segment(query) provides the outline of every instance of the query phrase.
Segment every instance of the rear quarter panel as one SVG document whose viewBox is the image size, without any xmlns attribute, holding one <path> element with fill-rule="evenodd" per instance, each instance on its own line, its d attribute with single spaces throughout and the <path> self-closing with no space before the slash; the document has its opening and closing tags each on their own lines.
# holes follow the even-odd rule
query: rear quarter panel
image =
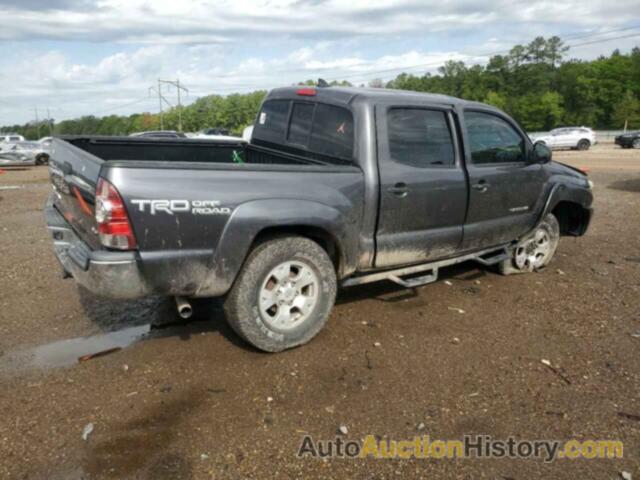
<svg viewBox="0 0 640 480">
<path fill-rule="evenodd" d="M 102 175 L 115 185 L 125 202 L 138 243 L 142 267 L 152 281 L 164 282 L 157 285 L 159 290 L 167 290 L 169 278 L 180 284 L 190 283 L 191 295 L 212 296 L 225 293 L 240 269 L 256 236 L 264 229 L 274 227 L 308 226 L 322 229 L 332 236 L 338 244 L 343 258 L 343 271 L 355 269 L 358 237 L 363 215 L 364 184 L 362 171 L 354 167 L 247 165 L 211 166 L 169 164 L 159 167 L 157 163 L 151 168 L 143 164 L 114 162 L 105 166 Z"/>
</svg>

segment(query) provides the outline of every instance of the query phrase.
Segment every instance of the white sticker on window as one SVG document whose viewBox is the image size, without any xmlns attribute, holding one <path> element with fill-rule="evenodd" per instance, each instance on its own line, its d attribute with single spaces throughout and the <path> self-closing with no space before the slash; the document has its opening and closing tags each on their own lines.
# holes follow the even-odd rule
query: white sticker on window
<svg viewBox="0 0 640 480">
<path fill-rule="evenodd" d="M 262 112 L 260 113 L 259 122 L 262 126 L 263 125 L 265 124 L 267 116 L 266 112 Z"/>
</svg>

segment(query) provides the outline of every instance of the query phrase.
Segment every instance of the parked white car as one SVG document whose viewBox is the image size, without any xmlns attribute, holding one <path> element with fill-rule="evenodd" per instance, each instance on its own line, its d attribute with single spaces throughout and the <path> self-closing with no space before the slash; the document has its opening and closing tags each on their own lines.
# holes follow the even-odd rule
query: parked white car
<svg viewBox="0 0 640 480">
<path fill-rule="evenodd" d="M 0 143 L 7 142 L 11 143 L 14 142 L 18 142 L 25 141 L 25 139 L 22 135 L 14 134 L 3 134 L 1 135 L 0 136 Z"/>
<path fill-rule="evenodd" d="M 541 143 L 552 149 L 560 149 L 565 148 L 569 149 L 586 150 L 597 143 L 596 134 L 592 129 L 585 127 L 564 127 L 552 130 L 546 134 L 531 135 L 531 139 L 534 144 Z"/>
<path fill-rule="evenodd" d="M 228 129 L 220 128 L 206 128 L 194 134 L 189 138 L 203 139 L 216 140 L 225 140 L 242 141 L 242 138 L 231 135 L 230 131 Z"/>
</svg>

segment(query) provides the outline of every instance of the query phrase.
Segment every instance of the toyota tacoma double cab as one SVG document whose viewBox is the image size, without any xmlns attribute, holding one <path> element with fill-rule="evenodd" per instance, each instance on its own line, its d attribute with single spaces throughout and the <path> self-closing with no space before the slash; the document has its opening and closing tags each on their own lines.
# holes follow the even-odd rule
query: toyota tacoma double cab
<svg viewBox="0 0 640 480">
<path fill-rule="evenodd" d="M 262 351 L 276 352 L 306 343 L 322 329 L 331 313 L 337 289 L 387 279 L 410 289 L 436 280 L 442 267 L 470 260 L 495 267 L 505 274 L 538 270 L 550 263 L 561 235 L 583 236 L 592 216 L 592 185 L 584 173 L 551 160 L 551 152 L 543 145 L 535 145 L 515 121 L 496 108 L 447 96 L 381 89 L 292 87 L 271 90 L 260 107 L 250 141 L 82 136 L 55 138 L 49 167 L 53 191 L 46 207 L 46 219 L 63 272 L 97 295 L 125 299 L 154 295 L 174 296 L 183 318 L 191 314 L 190 298 L 223 297 L 226 320 L 241 337 Z"/>
</svg>

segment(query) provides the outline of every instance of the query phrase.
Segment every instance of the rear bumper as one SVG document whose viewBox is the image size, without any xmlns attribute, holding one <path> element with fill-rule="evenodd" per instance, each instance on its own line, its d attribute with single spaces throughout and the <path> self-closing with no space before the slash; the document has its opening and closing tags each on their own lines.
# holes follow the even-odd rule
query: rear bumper
<svg viewBox="0 0 640 480">
<path fill-rule="evenodd" d="M 190 297 L 215 297 L 223 295 L 229 290 L 234 278 L 230 272 L 221 273 L 213 267 L 213 250 L 169 250 L 141 252 L 137 251 L 128 251 L 124 252 L 100 250 L 92 250 L 73 230 L 66 220 L 53 205 L 53 193 L 45 206 L 45 212 L 47 227 L 52 236 L 54 252 L 64 271 L 73 277 L 75 281 L 88 290 L 102 297 L 120 299 L 133 299 L 153 295 L 185 296 Z"/>
<path fill-rule="evenodd" d="M 64 218 L 53 206 L 50 198 L 45 209 L 47 227 L 52 236 L 54 252 L 64 271 L 72 276 L 77 282 L 88 290 L 98 295 L 111 298 L 131 299 L 146 296 L 154 293 L 152 287 L 147 284 L 140 271 L 135 252 L 92 251 L 74 232 Z"/>
</svg>

